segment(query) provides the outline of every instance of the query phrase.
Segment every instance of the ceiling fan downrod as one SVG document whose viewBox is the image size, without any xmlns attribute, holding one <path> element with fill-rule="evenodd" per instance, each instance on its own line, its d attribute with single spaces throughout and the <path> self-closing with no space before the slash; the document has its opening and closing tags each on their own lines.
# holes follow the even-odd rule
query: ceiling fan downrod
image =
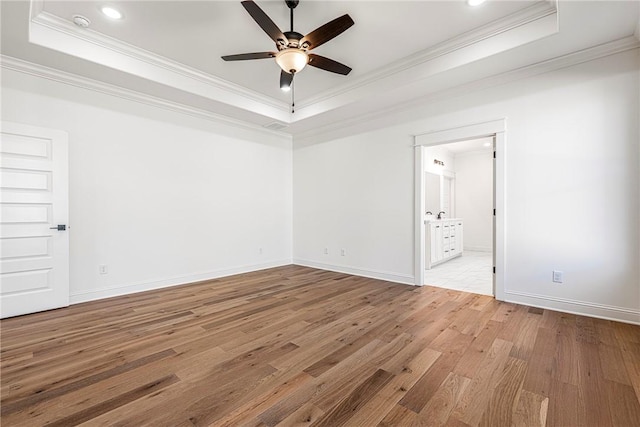
<svg viewBox="0 0 640 427">
<path fill-rule="evenodd" d="M 286 5 L 287 5 L 290 10 L 290 31 L 293 32 L 294 30 L 294 10 L 297 6 L 299 2 L 299 0 L 285 0 Z"/>
</svg>

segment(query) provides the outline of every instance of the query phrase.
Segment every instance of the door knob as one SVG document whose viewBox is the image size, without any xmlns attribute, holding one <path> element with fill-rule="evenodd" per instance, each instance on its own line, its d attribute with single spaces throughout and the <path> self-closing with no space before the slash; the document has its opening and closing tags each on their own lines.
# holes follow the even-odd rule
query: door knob
<svg viewBox="0 0 640 427">
<path fill-rule="evenodd" d="M 50 227 L 50 229 L 61 231 L 65 231 L 66 229 L 66 225 L 64 224 L 60 224 L 62 225 L 58 225 L 55 227 Z"/>
</svg>

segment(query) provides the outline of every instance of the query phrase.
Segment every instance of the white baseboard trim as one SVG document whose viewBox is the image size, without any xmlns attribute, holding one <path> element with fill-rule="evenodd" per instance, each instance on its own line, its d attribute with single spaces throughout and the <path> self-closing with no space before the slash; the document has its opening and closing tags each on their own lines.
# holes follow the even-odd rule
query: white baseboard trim
<svg viewBox="0 0 640 427">
<path fill-rule="evenodd" d="M 463 249 L 463 251 L 486 252 L 492 252 L 492 247 L 476 246 L 464 246 Z"/>
<path fill-rule="evenodd" d="M 293 264 L 290 258 L 282 260 L 277 260 L 264 263 L 240 266 L 224 269 L 172 277 L 158 280 L 121 285 L 87 291 L 73 292 L 70 295 L 70 304 L 74 304 L 107 298 L 125 295 L 152 290 L 219 278 L 228 276 L 256 271 Z"/>
<path fill-rule="evenodd" d="M 303 266 L 315 268 L 359 276 L 383 280 L 402 284 L 415 285 L 415 279 L 413 275 L 408 275 L 375 270 L 364 269 L 355 267 L 340 265 L 327 264 L 305 259 L 295 258 L 293 260 L 293 264 Z"/>
<path fill-rule="evenodd" d="M 562 298 L 539 295 L 516 291 L 511 291 L 507 290 L 505 293 L 505 301 L 515 303 L 546 309 L 580 315 L 633 324 L 640 325 L 640 310 L 581 301 Z"/>
</svg>

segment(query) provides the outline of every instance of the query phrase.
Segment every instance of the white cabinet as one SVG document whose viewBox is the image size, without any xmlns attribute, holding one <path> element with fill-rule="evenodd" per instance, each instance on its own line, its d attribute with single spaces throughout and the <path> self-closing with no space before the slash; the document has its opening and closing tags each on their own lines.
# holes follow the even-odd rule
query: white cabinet
<svg viewBox="0 0 640 427">
<path fill-rule="evenodd" d="M 427 240 L 428 246 L 431 239 L 431 246 L 429 253 L 427 257 L 427 264 L 433 264 L 437 263 L 441 261 L 443 257 L 443 234 L 442 230 L 443 230 L 442 224 L 431 223 L 428 230 L 427 234 L 433 237 Z"/>
<path fill-rule="evenodd" d="M 446 219 L 444 220 L 432 220 L 427 222 L 426 232 L 426 248 L 427 252 L 426 257 L 426 268 L 429 269 L 435 265 L 453 258 L 462 255 L 463 241 L 463 222 L 459 219 Z"/>
</svg>

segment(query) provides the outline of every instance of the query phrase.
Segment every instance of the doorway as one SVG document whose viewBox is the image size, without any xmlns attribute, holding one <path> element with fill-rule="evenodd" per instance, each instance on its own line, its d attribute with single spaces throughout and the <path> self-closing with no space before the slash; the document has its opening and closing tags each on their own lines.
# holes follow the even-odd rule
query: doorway
<svg viewBox="0 0 640 427">
<path fill-rule="evenodd" d="M 424 147 L 425 159 L 424 169 L 425 177 L 425 280 L 424 284 L 439 287 L 493 296 L 493 194 L 494 196 L 493 168 L 494 136 Z"/>
<path fill-rule="evenodd" d="M 416 169 L 415 180 L 416 234 L 415 249 L 416 285 L 431 285 L 470 292 L 492 295 L 499 300 L 504 300 L 504 153 L 506 120 L 488 122 L 450 129 L 415 136 Z"/>
</svg>

